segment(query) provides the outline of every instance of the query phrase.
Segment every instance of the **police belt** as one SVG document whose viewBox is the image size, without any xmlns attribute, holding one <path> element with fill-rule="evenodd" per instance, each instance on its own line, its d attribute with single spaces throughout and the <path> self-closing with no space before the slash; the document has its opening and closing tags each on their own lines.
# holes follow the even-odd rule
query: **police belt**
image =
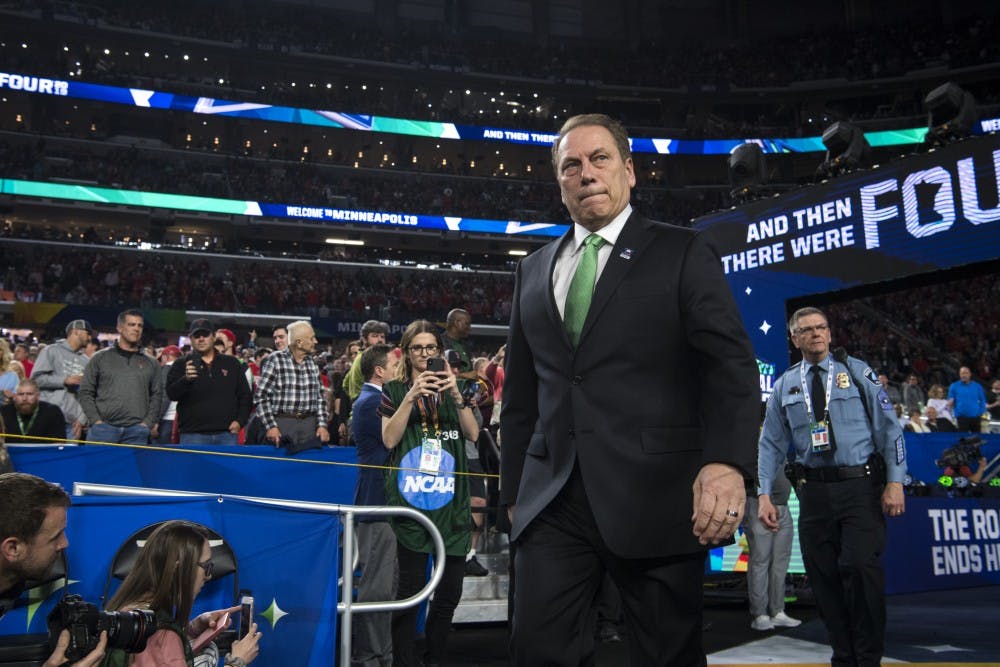
<svg viewBox="0 0 1000 667">
<path fill-rule="evenodd" d="M 854 466 L 804 468 L 804 477 L 807 481 L 836 482 L 873 476 L 873 472 L 871 464 L 862 464 Z"/>
<path fill-rule="evenodd" d="M 285 413 L 279 413 L 275 414 L 275 418 L 284 418 L 300 420 L 317 417 L 315 412 L 287 412 Z"/>
</svg>

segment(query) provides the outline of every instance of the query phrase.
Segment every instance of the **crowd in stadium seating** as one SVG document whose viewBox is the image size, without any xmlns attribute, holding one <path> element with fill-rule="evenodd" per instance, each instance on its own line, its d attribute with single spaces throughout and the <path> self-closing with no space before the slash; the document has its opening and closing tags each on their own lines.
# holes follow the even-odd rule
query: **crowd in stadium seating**
<svg viewBox="0 0 1000 667">
<path fill-rule="evenodd" d="M 987 383 L 1000 371 L 1000 283 L 994 274 L 874 296 L 826 307 L 837 344 L 845 346 L 852 355 L 866 360 L 880 372 L 886 373 L 893 382 L 903 382 L 910 372 L 917 374 L 925 389 L 934 383 L 946 385 L 955 379 L 959 366 L 969 366 L 974 377 Z"/>
<path fill-rule="evenodd" d="M 31 300 L 117 307 L 133 303 L 145 308 L 171 308 L 258 313 L 293 313 L 357 319 L 372 315 L 402 321 L 419 317 L 442 317 L 459 295 L 477 322 L 507 324 L 513 279 L 503 274 L 395 270 L 324 265 L 304 267 L 273 262 L 223 261 L 154 253 L 67 250 L 55 247 L 24 248 L 0 245 L 0 261 L 8 266 L 0 288 L 32 295 Z M 915 288 L 827 307 L 838 343 L 899 383 L 911 372 L 916 372 L 926 385 L 950 382 L 960 365 L 970 366 L 975 377 L 987 381 L 1000 370 L 1000 285 L 993 274 L 951 283 Z M 964 298 L 957 300 L 951 297 L 959 287 Z"/>
<path fill-rule="evenodd" d="M 207 85 L 220 91 L 212 95 L 245 97 L 246 91 L 260 91 L 265 102 L 455 122 L 515 123 L 522 127 L 551 131 L 560 109 L 595 103 L 588 84 L 621 84 L 673 88 L 709 86 L 720 93 L 733 88 L 785 86 L 793 82 L 834 79 L 865 80 L 899 76 L 916 69 L 980 65 L 1000 60 L 1000 47 L 992 37 L 998 29 L 997 19 L 979 17 L 957 21 L 948 28 L 919 18 L 849 33 L 834 30 L 736 41 L 722 48 L 708 42 L 678 48 L 676 44 L 649 43 L 634 52 L 623 50 L 616 59 L 588 52 L 569 40 L 553 38 L 545 49 L 510 37 L 455 36 L 400 27 L 391 38 L 365 22 L 340 15 L 336 21 L 314 21 L 315 7 L 303 16 L 252 3 L 235 17 L 227 6 L 198 7 L 188 12 L 136 3 L 59 4 L 57 15 L 75 21 L 204 39 L 281 54 L 316 53 L 456 73 L 458 83 L 389 85 L 309 87 L 230 63 L 222 63 L 215 53 L 208 68 L 195 75 L 196 67 L 162 59 L 135 61 L 107 54 L 96 44 L 74 41 L 70 53 L 19 53 L 15 47 L 4 53 L 11 69 L 47 67 L 55 72 L 78 71 L 84 79 L 127 85 L 152 85 L 152 81 L 194 84 L 203 95 Z M 700 136 L 758 133 L 761 126 L 786 137 L 819 132 L 825 124 L 813 110 L 789 113 L 736 111 L 731 105 L 713 110 L 710 118 L 689 118 L 685 109 L 654 103 L 617 106 L 617 115 L 632 126 L 688 128 Z M 536 78 L 544 71 L 542 80 L 562 82 L 567 93 L 546 92 L 539 98 L 530 98 L 531 82 L 504 85 L 519 99 L 532 99 L 532 105 L 513 106 L 497 103 L 484 111 L 478 103 L 468 104 L 455 88 L 468 73 Z M 923 114 L 919 96 L 886 97 L 886 108 L 842 108 L 852 120 L 887 113 L 910 117 Z M 1000 90 L 990 89 L 979 102 L 1000 100 Z M 621 60 L 629 62 L 627 69 L 613 65 Z M 333 81 L 350 81 L 335 73 Z"/>
<path fill-rule="evenodd" d="M 311 316 L 356 319 L 375 315 L 381 318 L 405 321 L 421 317 L 444 317 L 458 294 L 477 322 L 505 324 L 509 318 L 513 275 L 420 271 L 357 269 L 320 265 L 306 268 L 265 261 L 219 262 L 165 254 L 67 250 L 42 247 L 29 249 L 0 244 L 0 263 L 7 266 L 0 289 L 15 291 L 27 300 L 97 306 L 187 309 L 225 312 L 306 314 Z"/>
<path fill-rule="evenodd" d="M 785 85 L 794 81 L 836 78 L 867 79 L 901 75 L 911 70 L 934 66 L 961 67 L 995 61 L 1000 55 L 996 20 L 978 17 L 958 21 L 946 32 L 939 23 L 919 18 L 851 32 L 817 30 L 778 39 L 751 39 L 720 49 L 701 40 L 694 48 L 666 43 L 643 44 L 641 49 L 621 48 L 620 58 L 609 58 L 603 48 L 600 53 L 578 48 L 574 41 L 552 37 L 550 45 L 525 48 L 524 40 L 498 36 L 490 40 L 474 34 L 449 34 L 445 29 L 417 31 L 400 24 L 391 39 L 369 23 L 336 14 L 338 20 L 317 20 L 324 10 L 315 7 L 304 13 L 288 12 L 274 5 L 245 3 L 243 12 L 234 13 L 229 6 L 187 3 L 169 8 L 152 3 L 95 2 L 77 6 L 61 4 L 58 9 L 76 11 L 76 20 L 224 42 L 262 50 L 327 54 L 390 63 L 449 69 L 453 71 L 538 77 L 541 72 L 548 79 L 651 86 L 678 87 L 693 81 L 708 83 L 725 81 L 739 87 Z M 629 62 L 629 68 L 616 67 L 617 62 Z M 661 19 L 671 19 L 666 9 Z M 192 11 L 178 11 L 187 4 Z"/>
<path fill-rule="evenodd" d="M 0 140 L 0 161 L 6 177 L 31 180 L 84 180 L 115 188 L 282 203 L 288 203 L 422 214 L 568 224 L 568 220 L 547 167 L 543 180 L 473 177 L 423 172 L 418 174 L 392 169 L 373 170 L 338 169 L 290 160 L 257 160 L 230 156 L 223 160 L 199 159 L 190 153 L 180 156 L 133 148 L 113 148 L 105 154 L 79 147 L 70 148 L 50 146 L 44 141 L 13 144 Z M 682 223 L 726 204 L 724 190 L 705 190 L 681 198 L 664 189 L 653 186 L 640 188 L 635 195 L 635 207 L 654 218 Z"/>
</svg>

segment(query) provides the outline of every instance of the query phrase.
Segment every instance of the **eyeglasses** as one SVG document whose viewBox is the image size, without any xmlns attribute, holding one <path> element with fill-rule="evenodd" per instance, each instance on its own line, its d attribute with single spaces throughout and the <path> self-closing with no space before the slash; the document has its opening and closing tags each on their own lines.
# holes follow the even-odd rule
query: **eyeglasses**
<svg viewBox="0 0 1000 667">
<path fill-rule="evenodd" d="M 438 351 L 439 347 L 438 345 L 412 345 L 408 347 L 409 351 L 415 354 L 425 354 L 429 355 L 434 354 Z"/>
<path fill-rule="evenodd" d="M 214 571 L 214 561 L 210 559 L 204 562 L 198 562 L 197 565 L 203 569 L 205 573 L 206 578 L 211 579 L 213 575 Z"/>
<path fill-rule="evenodd" d="M 815 332 L 822 333 L 828 330 L 829 326 L 826 324 L 819 324 L 819 325 L 797 328 L 796 333 L 797 335 L 802 336 L 810 335 Z"/>
</svg>

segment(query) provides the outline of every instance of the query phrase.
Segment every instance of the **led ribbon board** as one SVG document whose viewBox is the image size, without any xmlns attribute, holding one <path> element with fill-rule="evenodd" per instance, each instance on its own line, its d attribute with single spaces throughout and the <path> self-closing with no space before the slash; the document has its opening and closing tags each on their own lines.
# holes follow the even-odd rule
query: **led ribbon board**
<svg viewBox="0 0 1000 667">
<path fill-rule="evenodd" d="M 556 135 L 529 130 L 476 126 L 262 104 L 181 95 L 165 92 L 88 83 L 74 80 L 68 81 L 0 71 L 0 89 L 120 104 L 134 107 L 167 110 L 275 122 L 443 139 L 480 140 L 549 147 Z M 746 143 L 757 143 L 765 153 L 826 152 L 820 136 L 791 138 L 744 138 L 701 140 L 662 138 L 630 138 L 632 152 L 668 155 L 727 155 L 737 146 Z M 920 144 L 926 133 L 926 127 L 865 133 L 866 137 L 872 147 Z M 989 119 L 980 122 L 975 131 L 983 133 L 1000 124 L 1000 119 Z"/>
<path fill-rule="evenodd" d="M 262 217 L 307 220 L 322 224 L 358 224 L 510 235 L 524 235 L 550 237 L 560 237 L 567 229 L 566 225 L 441 216 L 420 215 L 401 212 L 388 212 L 273 203 L 126 190 L 90 186 L 61 184 L 0 178 L 0 194 L 175 210 L 240 215 L 256 218 Z"/>
</svg>

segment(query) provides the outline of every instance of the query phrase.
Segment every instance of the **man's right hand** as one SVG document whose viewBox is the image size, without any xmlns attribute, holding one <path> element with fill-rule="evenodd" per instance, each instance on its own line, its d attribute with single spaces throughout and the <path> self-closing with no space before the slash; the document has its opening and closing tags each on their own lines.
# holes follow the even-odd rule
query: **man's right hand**
<svg viewBox="0 0 1000 667">
<path fill-rule="evenodd" d="M 769 530 L 776 532 L 779 527 L 777 510 L 770 500 L 769 495 L 760 495 L 758 498 L 758 518 Z"/>
<path fill-rule="evenodd" d="M 281 437 L 281 433 L 278 427 L 274 427 L 267 430 L 265 436 L 266 440 L 273 443 L 276 447 L 279 445 Z"/>
<path fill-rule="evenodd" d="M 71 667 L 96 667 L 104 657 L 107 644 L 107 631 L 102 631 L 97 645 L 93 651 L 79 661 L 72 663 Z M 54 652 L 43 665 L 42 667 L 60 667 L 66 663 L 65 652 L 69 645 L 70 639 L 70 635 L 68 630 L 63 629 L 60 634 Z"/>
<path fill-rule="evenodd" d="M 81 384 L 83 377 L 82 375 L 68 375 L 64 380 L 64 385 L 69 386 L 77 386 Z"/>
</svg>

